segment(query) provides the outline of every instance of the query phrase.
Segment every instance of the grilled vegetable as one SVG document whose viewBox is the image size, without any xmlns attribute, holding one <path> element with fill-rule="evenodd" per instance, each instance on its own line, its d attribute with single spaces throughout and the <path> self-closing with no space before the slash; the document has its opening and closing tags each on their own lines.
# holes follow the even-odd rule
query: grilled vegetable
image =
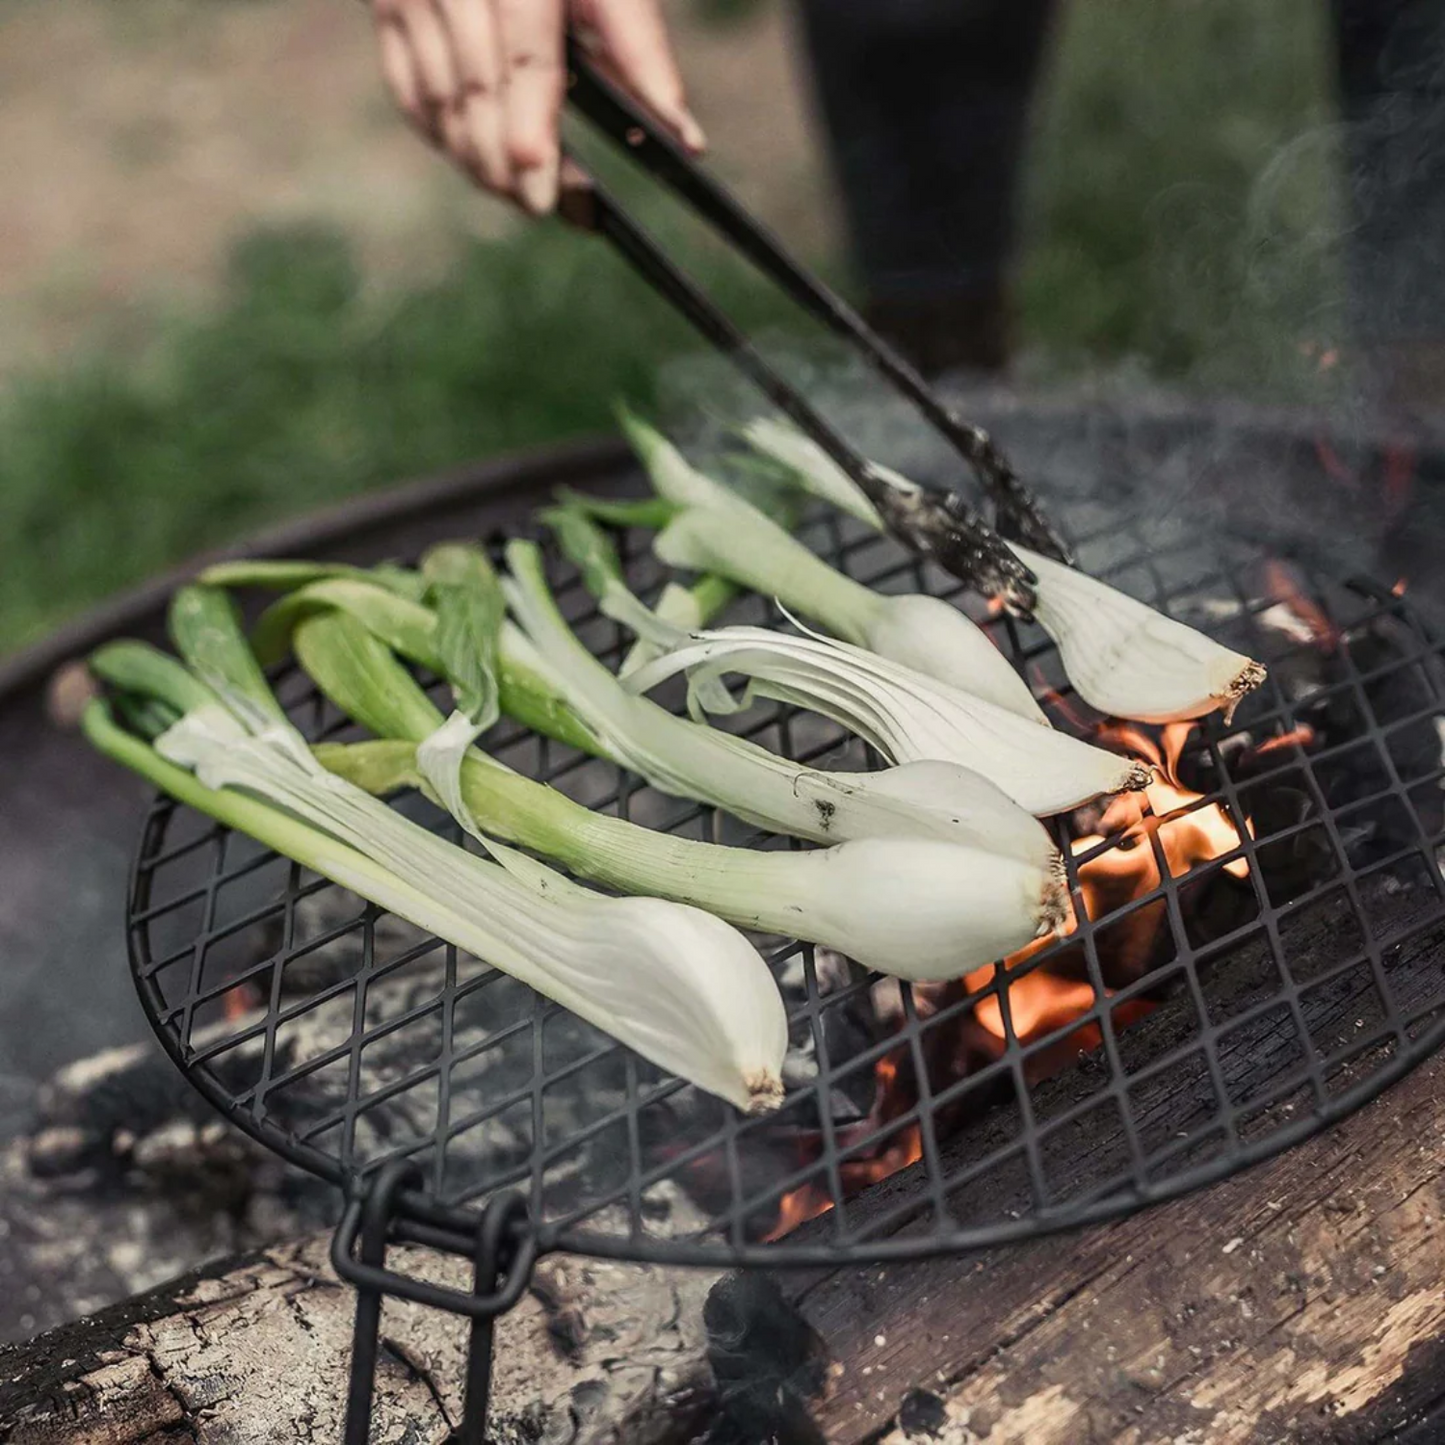
<svg viewBox="0 0 1445 1445">
<path fill-rule="evenodd" d="M 1060 859 L 1037 821 L 1026 818 L 1028 859 L 927 839 L 861 839 L 805 853 L 734 848 L 661 834 L 583 806 L 473 750 L 462 763 L 459 782 L 469 825 L 563 863 L 574 874 L 616 889 L 693 903 L 733 923 L 829 945 L 868 967 L 912 979 L 943 979 L 999 958 L 1057 927 L 1068 914 Z M 297 632 L 297 652 L 313 679 L 333 703 L 389 741 L 318 748 L 317 757 L 331 770 L 377 795 L 420 782 L 413 742 L 430 736 L 441 716 L 390 651 L 344 613 L 309 619 Z"/>
<path fill-rule="evenodd" d="M 733 627 L 698 633 L 685 644 L 642 668 L 628 680 L 628 686 L 642 693 L 679 672 L 688 674 L 690 702 L 697 708 L 716 705 L 722 676 L 735 672 L 752 679 L 741 700 L 730 700 L 731 711 L 747 705 L 753 692 L 822 713 L 858 734 L 897 765 L 929 759 L 950 761 L 983 774 L 1023 808 L 1039 817 L 1064 811 L 1105 793 L 1145 787 L 1152 777 L 1146 765 L 1089 745 L 1056 730 L 1033 727 L 1008 711 L 850 644 L 750 627 Z"/>
<path fill-rule="evenodd" d="M 624 411 L 621 419 L 659 494 L 676 506 L 677 512 L 655 539 L 655 553 L 671 566 L 721 575 L 779 602 L 844 639 L 1045 725 L 1049 722 L 1025 683 L 973 620 L 947 601 L 922 594 L 880 594 L 839 572 L 740 495 L 693 468 L 676 448 L 654 429 Z M 854 490 L 879 526 L 870 504 Z"/>
<path fill-rule="evenodd" d="M 502 585 L 525 628 L 507 620 L 499 632 L 501 707 L 507 715 L 543 734 L 636 771 L 661 791 L 706 802 L 774 831 L 824 843 L 867 837 L 917 837 L 959 842 L 1047 867 L 1055 852 L 1045 832 L 993 783 L 966 768 L 944 761 L 917 762 L 867 773 L 829 771 L 792 762 L 744 740 L 679 719 L 646 698 L 634 696 L 575 637 L 550 595 L 536 544 L 517 541 L 507 549 L 511 574 Z M 257 635 L 266 637 L 268 663 L 279 660 L 294 641 L 302 652 L 300 621 L 326 611 L 345 611 L 405 659 L 438 673 L 446 671 L 434 642 L 435 619 L 427 607 L 361 582 L 356 588 L 284 597 L 258 623 Z M 378 735 L 411 735 L 359 718 Z"/>
<path fill-rule="evenodd" d="M 539 550 L 533 542 L 513 541 L 507 548 L 508 573 L 502 584 L 508 603 L 534 653 L 533 674 L 545 669 L 553 686 L 564 692 L 566 704 L 598 741 L 599 751 L 647 779 L 658 791 L 709 802 L 757 825 L 820 843 L 867 837 L 926 837 L 964 842 L 997 852 L 1012 846 L 996 840 L 1038 837 L 1019 818 L 1019 808 L 988 780 L 947 760 L 919 761 L 873 773 L 828 772 L 787 761 L 739 737 L 677 717 L 630 689 L 636 679 L 666 659 L 646 665 L 625 686 L 583 646 L 568 627 L 547 587 Z M 1016 726 L 1047 740 L 1060 734 L 1022 724 L 1013 714 L 1003 714 Z M 503 632 L 504 659 L 511 643 Z"/>
<path fill-rule="evenodd" d="M 185 802 L 505 970 L 665 1068 L 753 1113 L 778 1105 L 788 1026 L 779 993 L 759 953 L 733 928 L 700 909 L 652 898 L 614 898 L 594 893 L 531 859 L 494 843 L 489 863 L 427 831 L 323 768 L 276 708 L 236 630 L 229 660 L 218 645 L 225 601 L 182 596 L 210 633 L 204 670 L 220 685 L 216 691 L 176 661 L 136 643 L 103 649 L 91 660 L 95 673 L 126 694 L 150 701 L 152 723 L 174 719 L 149 743 L 118 726 L 104 702 L 93 701 L 85 716 L 86 733 L 98 748 Z"/>
<path fill-rule="evenodd" d="M 1034 616 L 1058 644 L 1065 670 L 1082 698 L 1101 713 L 1155 723 L 1196 718 L 1222 708 L 1228 721 L 1239 701 L 1262 683 L 1267 674 L 1263 665 L 1218 643 L 1076 569 L 1014 543 L 1013 551 L 1036 575 Z M 876 511 L 849 478 L 811 441 L 784 423 L 759 417 L 745 426 L 742 434 L 763 453 L 789 466 L 804 488 L 881 531 Z M 879 467 L 897 486 L 914 486 L 896 473 Z"/>
<path fill-rule="evenodd" d="M 467 812 L 459 784 L 462 760 L 470 746 L 500 716 L 499 635 L 506 607 L 495 573 L 481 548 L 452 544 L 434 548 L 423 558 L 422 572 L 429 585 L 426 596 L 436 616 L 434 647 L 452 688 L 456 708 L 418 745 L 416 765 L 446 807 L 474 836 L 478 830 Z"/>
<path fill-rule="evenodd" d="M 1221 708 L 1228 722 L 1241 699 L 1261 684 L 1267 674 L 1263 665 L 1075 569 L 1021 547 L 1014 548 L 1038 576 L 1035 616 L 1057 643 L 1066 672 L 1082 698 L 1100 712 L 1155 723 L 1197 718 Z"/>
</svg>

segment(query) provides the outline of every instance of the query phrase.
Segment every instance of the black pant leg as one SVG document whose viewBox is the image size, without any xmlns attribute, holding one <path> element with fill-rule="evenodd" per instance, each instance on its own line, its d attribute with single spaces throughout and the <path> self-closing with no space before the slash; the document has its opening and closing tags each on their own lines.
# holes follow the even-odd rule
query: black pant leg
<svg viewBox="0 0 1445 1445">
<path fill-rule="evenodd" d="M 933 371 L 957 364 L 1000 365 L 1007 352 L 1006 287 L 1014 245 L 1018 173 L 1032 94 L 1055 0 L 799 0 L 803 26 L 858 267 L 874 320 Z"/>
<path fill-rule="evenodd" d="M 1432 396 L 1434 406 L 1445 405 L 1445 376 L 1414 375 L 1422 364 L 1437 371 L 1445 361 L 1445 0 L 1332 0 L 1342 117 L 1345 122 L 1346 199 L 1351 211 L 1347 258 L 1351 327 L 1388 397 L 1410 404 L 1416 396 Z"/>
</svg>

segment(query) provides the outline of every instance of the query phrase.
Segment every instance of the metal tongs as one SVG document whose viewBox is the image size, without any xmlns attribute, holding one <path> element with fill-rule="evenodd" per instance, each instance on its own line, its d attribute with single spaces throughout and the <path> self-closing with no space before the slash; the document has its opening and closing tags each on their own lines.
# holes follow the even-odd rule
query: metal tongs
<svg viewBox="0 0 1445 1445">
<path fill-rule="evenodd" d="M 903 357 L 876 334 L 842 298 L 792 256 L 723 186 L 704 172 L 650 116 L 596 71 L 574 38 L 568 46 L 568 99 L 575 109 L 673 192 L 819 322 L 850 343 L 915 406 L 965 460 L 992 501 L 999 530 L 1039 552 L 1069 563 L 1073 558 L 1036 499 L 984 429 L 960 419 Z M 571 223 L 605 237 L 645 280 L 741 371 L 861 488 L 893 535 L 986 595 L 1001 597 L 1015 612 L 1030 614 L 1035 601 L 1034 577 L 995 530 L 952 489 L 932 486 L 908 493 L 891 484 L 769 364 L 745 336 L 653 239 L 592 177 L 564 190 L 559 210 Z"/>
</svg>

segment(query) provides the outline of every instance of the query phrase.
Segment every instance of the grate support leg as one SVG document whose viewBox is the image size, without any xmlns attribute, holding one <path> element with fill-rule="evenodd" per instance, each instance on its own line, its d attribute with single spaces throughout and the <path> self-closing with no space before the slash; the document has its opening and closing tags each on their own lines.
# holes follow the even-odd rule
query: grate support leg
<svg viewBox="0 0 1445 1445">
<path fill-rule="evenodd" d="M 358 1283 L 351 1366 L 348 1389 L 344 1445 L 368 1445 L 378 1352 L 383 1290 L 378 1284 Z M 398 1189 L 415 1178 L 416 1168 L 407 1161 L 393 1161 L 380 1171 L 360 1208 L 360 1252 L 362 1263 L 379 1270 L 384 1266 L 387 1237 L 391 1223 L 393 1205 Z"/>
<path fill-rule="evenodd" d="M 512 1227 L 526 1216 L 526 1207 L 519 1195 L 510 1193 L 494 1197 L 486 1206 L 478 1231 L 474 1267 L 473 1293 L 477 1300 L 496 1298 L 509 1273 L 517 1252 L 512 1243 Z M 470 1326 L 463 1421 L 455 1437 L 455 1445 L 485 1445 L 494 1352 L 494 1325 L 500 1311 L 474 1314 Z"/>
<path fill-rule="evenodd" d="M 496 1196 L 486 1206 L 469 1250 L 466 1235 L 456 1236 L 398 1215 L 398 1194 L 420 1183 L 421 1173 L 410 1161 L 395 1161 L 383 1167 L 369 1183 L 354 1188 L 332 1243 L 331 1260 L 339 1277 L 354 1285 L 357 1296 L 344 1445 L 368 1445 L 379 1351 L 382 1302 L 387 1297 L 401 1298 L 470 1318 L 463 1419 L 450 1439 L 453 1445 L 486 1445 L 496 1318 L 513 1307 L 527 1287 L 539 1250 L 524 1198 L 515 1192 Z M 392 1237 L 472 1259 L 473 1275 L 471 1291 L 453 1290 L 386 1269 L 386 1246 Z"/>
</svg>

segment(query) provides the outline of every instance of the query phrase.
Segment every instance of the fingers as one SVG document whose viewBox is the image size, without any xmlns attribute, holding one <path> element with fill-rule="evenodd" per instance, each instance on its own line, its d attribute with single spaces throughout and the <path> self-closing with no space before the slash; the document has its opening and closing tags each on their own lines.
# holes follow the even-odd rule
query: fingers
<svg viewBox="0 0 1445 1445">
<path fill-rule="evenodd" d="M 593 31 L 602 48 L 602 58 L 609 69 L 673 131 L 688 149 L 697 154 L 707 147 L 705 135 L 687 106 L 684 86 L 657 0 L 577 0 L 578 19 Z"/>
<path fill-rule="evenodd" d="M 459 88 L 456 109 L 482 184 L 495 191 L 509 191 L 511 184 L 511 170 L 506 151 L 506 124 L 503 95 L 504 77 L 500 34 L 491 0 L 434 0 L 450 40 Z"/>
<path fill-rule="evenodd" d="M 492 0 L 373 0 L 383 76 L 398 106 L 418 130 L 479 184 L 503 194 L 511 191 L 512 176 L 506 153 L 501 49 Z"/>
<path fill-rule="evenodd" d="M 559 160 L 559 115 L 565 92 L 563 45 L 563 0 L 496 0 L 507 79 L 506 100 L 507 145 L 517 193 L 527 209 L 535 215 L 550 211 L 557 199 Z"/>
<path fill-rule="evenodd" d="M 422 133 L 437 144 L 444 139 L 444 114 L 456 93 L 457 84 L 449 40 L 437 13 L 426 0 L 379 0 L 374 9 L 382 51 L 383 69 L 398 104 Z"/>
<path fill-rule="evenodd" d="M 378 4 L 374 9 L 383 77 L 397 106 L 423 134 L 431 134 L 430 121 L 422 101 L 421 86 L 404 26 L 397 15 L 389 13 L 389 9 Z"/>
<path fill-rule="evenodd" d="M 554 208 L 559 190 L 559 117 L 565 96 L 565 31 L 568 20 L 589 29 L 596 41 L 598 66 L 637 96 L 694 151 L 704 146 L 701 129 L 689 112 L 657 0 L 372 0 L 384 77 L 397 104 L 414 126 L 483 186 L 517 200 L 534 215 Z"/>
</svg>

